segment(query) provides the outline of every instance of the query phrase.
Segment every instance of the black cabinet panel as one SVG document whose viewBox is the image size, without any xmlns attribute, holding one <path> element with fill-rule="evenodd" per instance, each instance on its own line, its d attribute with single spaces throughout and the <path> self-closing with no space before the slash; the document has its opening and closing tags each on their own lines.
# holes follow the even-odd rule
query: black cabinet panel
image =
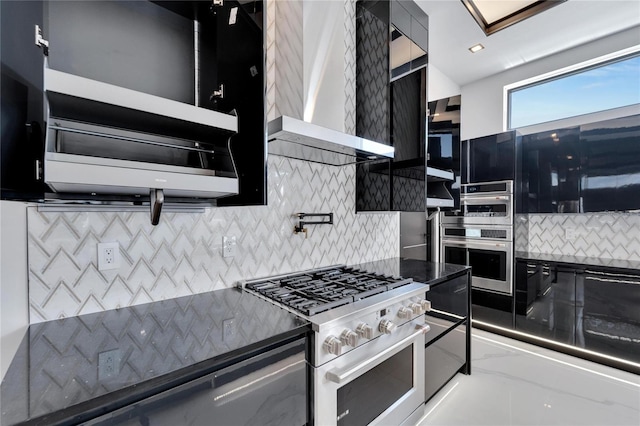
<svg viewBox="0 0 640 426">
<path fill-rule="evenodd" d="M 576 308 L 582 306 L 583 294 L 580 288 L 576 289 L 575 271 L 548 263 L 532 263 L 524 261 L 517 261 L 516 268 L 516 330 L 521 331 L 566 344 L 574 344 L 576 332 Z"/>
<path fill-rule="evenodd" d="M 636 210 L 640 208 L 640 115 L 625 118 L 607 121 L 581 126 L 580 131 L 580 142 L 582 150 L 582 185 L 581 192 L 584 212 Z"/>
<path fill-rule="evenodd" d="M 578 281 L 583 288 L 584 299 L 577 318 L 579 326 L 579 333 L 576 338 L 576 345 L 593 351 L 640 363 L 640 274 L 632 275 L 618 271 L 598 270 L 587 269 Z"/>
<path fill-rule="evenodd" d="M 580 164 L 580 133 L 578 127 L 562 129 L 522 136 L 522 148 L 523 154 L 522 173 L 527 195 L 522 213 L 558 213 L 579 212 Z"/>
<path fill-rule="evenodd" d="M 87 422 L 86 425 L 138 425 L 142 424 L 171 426 L 180 425 L 207 425 L 211 424 L 230 425 L 258 424 L 263 425 L 301 425 L 307 423 L 307 373 L 304 361 L 305 353 L 305 340 L 303 339 L 262 354 L 156 395 Z"/>
<path fill-rule="evenodd" d="M 386 144 L 390 143 L 391 122 L 390 117 L 390 89 L 389 82 L 390 74 L 389 51 L 389 27 L 390 11 L 388 2 L 357 2 L 356 39 L 356 135 Z"/>
<path fill-rule="evenodd" d="M 515 176 L 515 149 L 517 136 L 515 131 L 511 131 L 502 133 L 464 141 L 462 143 L 462 163 L 464 166 L 462 172 L 462 183 L 471 183 L 486 182 L 504 180 L 513 180 Z"/>
<path fill-rule="evenodd" d="M 0 50 L 1 54 L 0 109 L 1 113 L 0 124 L 1 134 L 0 173 L 1 195 L 3 199 L 42 200 L 46 188 L 42 181 L 38 180 L 36 161 L 43 162 L 44 151 L 43 84 L 43 50 L 34 44 L 35 25 L 44 26 L 43 1 L 0 1 Z"/>
<path fill-rule="evenodd" d="M 503 295 L 481 290 L 472 289 L 472 319 L 507 328 L 513 328 L 513 296 Z"/>
<path fill-rule="evenodd" d="M 428 400 L 458 372 L 464 365 L 467 361 L 467 326 L 466 322 L 459 325 L 441 338 L 426 347 L 425 352 L 425 376 L 426 400 Z"/>
<path fill-rule="evenodd" d="M 559 213 L 613 211 L 623 211 L 640 209 L 640 121 L 640 115 L 631 116 L 574 127 L 547 131 L 523 136 L 518 154 L 518 162 L 519 166 L 517 187 L 521 189 L 522 196 L 516 206 L 518 213 Z"/>
<path fill-rule="evenodd" d="M 423 27 L 427 22 L 425 13 L 412 3 L 383 0 L 379 1 L 358 1 L 356 7 L 357 18 L 356 23 L 356 134 L 365 138 L 392 145 L 395 150 L 394 160 L 358 165 L 356 169 L 356 211 L 424 211 L 426 207 L 426 126 L 427 88 L 426 71 L 424 67 L 400 76 L 392 82 L 391 65 L 393 61 L 390 44 L 394 38 L 408 38 L 414 33 L 421 37 L 421 43 L 427 39 L 426 28 L 412 30 L 414 24 Z M 425 19 L 418 21 L 411 11 L 419 12 Z M 408 71 L 413 69 L 411 62 Z"/>
</svg>

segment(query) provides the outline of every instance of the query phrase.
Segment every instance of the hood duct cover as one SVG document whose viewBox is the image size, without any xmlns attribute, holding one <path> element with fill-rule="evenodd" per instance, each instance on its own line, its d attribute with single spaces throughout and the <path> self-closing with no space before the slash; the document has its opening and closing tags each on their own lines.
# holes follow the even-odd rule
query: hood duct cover
<svg viewBox="0 0 640 426">
<path fill-rule="evenodd" d="M 270 154 L 319 163 L 338 166 L 376 160 L 390 159 L 394 158 L 394 147 L 320 126 L 287 116 L 282 116 L 268 122 L 268 138 L 269 142 L 268 149 Z"/>
</svg>

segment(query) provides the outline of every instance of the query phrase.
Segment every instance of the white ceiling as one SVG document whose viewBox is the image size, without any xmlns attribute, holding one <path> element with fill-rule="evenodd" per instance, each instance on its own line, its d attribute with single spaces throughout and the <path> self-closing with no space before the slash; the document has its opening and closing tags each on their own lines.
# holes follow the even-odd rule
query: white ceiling
<svg viewBox="0 0 640 426">
<path fill-rule="evenodd" d="M 500 72 L 603 37 L 636 26 L 640 25 L 640 0 L 570 0 L 514 25 L 488 36 L 480 28 L 460 0 L 415 0 L 429 16 L 430 51 L 428 61 L 455 83 L 461 86 Z M 480 42 L 486 48 L 477 53 L 471 53 L 468 48 Z M 637 41 L 640 45 L 640 26 Z"/>
</svg>

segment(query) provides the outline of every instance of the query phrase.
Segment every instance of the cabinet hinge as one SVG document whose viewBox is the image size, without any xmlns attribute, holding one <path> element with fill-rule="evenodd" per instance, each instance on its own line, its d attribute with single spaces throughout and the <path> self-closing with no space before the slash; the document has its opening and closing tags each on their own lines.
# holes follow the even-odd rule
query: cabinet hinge
<svg viewBox="0 0 640 426">
<path fill-rule="evenodd" d="M 212 100 L 215 98 L 222 99 L 224 98 L 224 85 L 222 84 L 220 84 L 219 89 L 212 92 L 209 99 Z"/>
<path fill-rule="evenodd" d="M 44 55 L 48 56 L 49 42 L 42 37 L 42 31 L 39 25 L 35 25 L 35 42 L 36 46 L 44 48 L 43 49 L 43 51 Z"/>
</svg>

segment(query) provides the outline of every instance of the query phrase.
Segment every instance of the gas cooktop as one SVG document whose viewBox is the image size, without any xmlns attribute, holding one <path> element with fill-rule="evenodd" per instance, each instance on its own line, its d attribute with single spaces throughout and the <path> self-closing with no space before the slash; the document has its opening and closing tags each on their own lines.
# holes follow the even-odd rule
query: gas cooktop
<svg viewBox="0 0 640 426">
<path fill-rule="evenodd" d="M 327 268 L 267 278 L 246 283 L 245 288 L 272 300 L 306 316 L 310 316 L 378 294 L 411 283 L 412 279 L 383 275 L 344 266 L 337 266 Z"/>
</svg>

